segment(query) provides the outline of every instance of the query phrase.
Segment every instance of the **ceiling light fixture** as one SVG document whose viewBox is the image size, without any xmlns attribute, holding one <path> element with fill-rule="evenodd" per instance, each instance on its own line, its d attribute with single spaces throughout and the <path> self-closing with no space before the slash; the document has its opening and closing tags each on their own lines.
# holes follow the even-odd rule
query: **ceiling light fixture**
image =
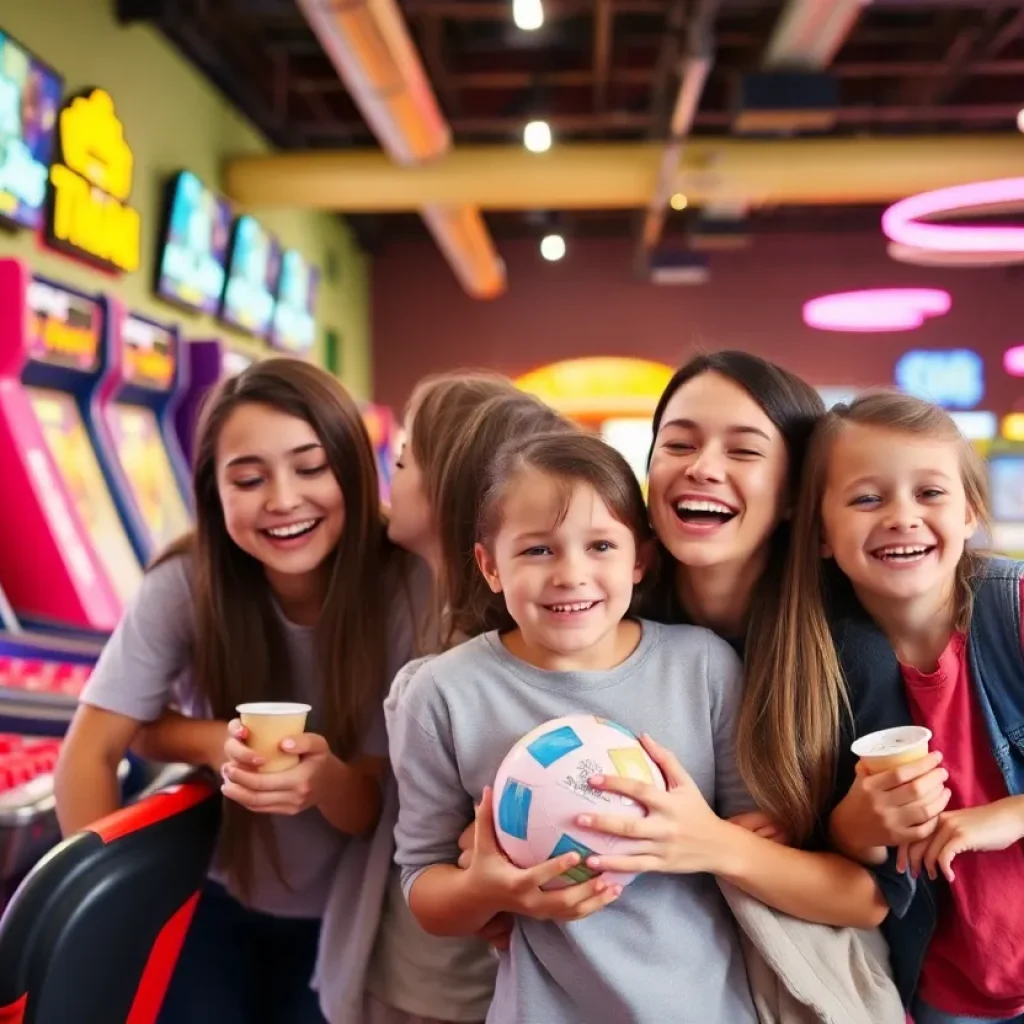
<svg viewBox="0 0 1024 1024">
<path fill-rule="evenodd" d="M 552 134 L 549 124 L 543 120 L 535 120 L 525 124 L 523 135 L 523 142 L 526 149 L 534 153 L 543 153 L 550 149 L 552 142 Z"/>
<path fill-rule="evenodd" d="M 803 306 L 803 319 L 805 324 L 815 329 L 846 332 L 886 332 L 912 330 L 921 327 L 927 318 L 945 315 L 951 307 L 951 295 L 940 289 L 903 288 L 899 289 L 875 289 L 823 295 L 809 301 Z"/>
<path fill-rule="evenodd" d="M 516 25 L 521 31 L 534 31 L 542 27 L 544 20 L 544 14 L 541 0 L 513 0 L 513 18 Z"/>
<path fill-rule="evenodd" d="M 543 258 L 548 261 L 554 262 L 563 258 L 566 252 L 566 244 L 562 235 L 558 234 L 549 234 L 542 239 L 540 245 L 540 251 Z"/>
<path fill-rule="evenodd" d="M 678 211 L 682 211 L 686 209 L 688 205 L 688 198 L 682 193 L 674 193 L 670 199 L 670 205 L 673 210 Z"/>
</svg>

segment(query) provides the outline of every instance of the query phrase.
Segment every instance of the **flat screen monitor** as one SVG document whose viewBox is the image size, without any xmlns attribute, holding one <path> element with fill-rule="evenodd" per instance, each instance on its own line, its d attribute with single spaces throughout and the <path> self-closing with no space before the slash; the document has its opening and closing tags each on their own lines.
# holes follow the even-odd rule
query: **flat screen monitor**
<svg viewBox="0 0 1024 1024">
<path fill-rule="evenodd" d="M 44 219 L 50 167 L 63 88 L 62 77 L 8 35 L 0 30 L 0 219 L 10 224 L 35 230 L 41 227 Z"/>
<path fill-rule="evenodd" d="M 234 229 L 220 318 L 225 323 L 258 338 L 266 338 L 270 330 L 275 306 L 275 296 L 280 274 L 280 248 L 275 238 L 251 215 L 242 215 L 237 220 Z"/>
<path fill-rule="evenodd" d="M 231 212 L 229 204 L 207 187 L 190 171 L 181 171 L 172 180 L 169 190 L 166 225 L 158 255 L 156 289 L 158 296 L 172 303 L 196 311 L 214 314 L 219 311 L 224 290 L 226 273 L 225 267 L 230 234 Z"/>
<path fill-rule="evenodd" d="M 319 275 L 318 270 L 307 262 L 298 251 L 290 249 L 282 252 L 278 288 L 269 340 L 273 348 L 295 354 L 306 354 L 313 348 L 315 341 L 315 308 Z"/>
</svg>

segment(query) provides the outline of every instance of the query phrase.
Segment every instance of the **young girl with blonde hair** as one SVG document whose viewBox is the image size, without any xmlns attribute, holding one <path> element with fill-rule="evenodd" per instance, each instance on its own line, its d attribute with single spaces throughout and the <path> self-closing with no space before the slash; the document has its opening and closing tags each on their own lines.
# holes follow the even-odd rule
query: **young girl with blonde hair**
<svg viewBox="0 0 1024 1024">
<path fill-rule="evenodd" d="M 782 616 L 788 638 L 776 667 L 848 710 L 825 724 L 837 738 L 831 833 L 836 845 L 885 876 L 891 911 L 884 922 L 897 982 L 916 1024 L 959 1024 L 970 1021 L 1024 1021 L 1024 658 L 1021 653 L 1022 564 L 983 554 L 967 545 L 988 516 L 985 467 L 947 413 L 929 402 L 894 392 L 876 392 L 831 409 L 817 429 L 809 452 L 794 526 L 795 552 L 784 589 Z M 870 776 L 849 750 L 852 737 L 911 723 L 931 730 L 931 753 L 918 761 Z"/>
</svg>

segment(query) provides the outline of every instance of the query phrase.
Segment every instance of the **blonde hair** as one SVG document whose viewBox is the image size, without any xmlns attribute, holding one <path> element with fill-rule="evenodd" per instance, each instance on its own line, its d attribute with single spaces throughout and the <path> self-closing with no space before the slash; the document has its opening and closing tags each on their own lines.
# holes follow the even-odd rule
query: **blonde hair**
<svg viewBox="0 0 1024 1024">
<path fill-rule="evenodd" d="M 759 711 L 739 730 L 738 753 L 740 768 L 755 800 L 764 810 L 781 821 L 796 840 L 806 840 L 827 808 L 832 786 L 843 715 L 849 712 L 845 684 L 828 618 L 823 563 L 821 511 L 830 456 L 836 437 L 850 425 L 869 426 L 956 445 L 967 502 L 982 525 L 988 522 L 988 487 L 981 459 L 943 408 L 917 398 L 889 389 L 866 392 L 850 403 L 834 406 L 817 425 L 807 452 L 793 523 L 791 552 L 782 581 L 779 610 L 770 642 L 748 662 L 746 701 Z M 979 554 L 968 549 L 958 563 L 954 595 L 956 625 L 966 629 L 970 619 L 973 592 L 971 582 L 978 572 Z"/>
<path fill-rule="evenodd" d="M 422 474 L 426 497 L 441 545 L 441 569 L 435 589 L 435 613 L 441 626 L 442 647 L 450 647 L 461 637 L 476 635 L 498 620 L 505 606 L 490 590 L 476 566 L 474 555 L 477 515 L 483 497 L 489 464 L 506 441 L 544 432 L 576 430 L 574 426 L 540 400 L 517 389 L 508 378 L 493 373 L 465 372 L 426 377 L 415 389 L 407 408 L 407 420 L 412 423 L 411 452 Z"/>
</svg>

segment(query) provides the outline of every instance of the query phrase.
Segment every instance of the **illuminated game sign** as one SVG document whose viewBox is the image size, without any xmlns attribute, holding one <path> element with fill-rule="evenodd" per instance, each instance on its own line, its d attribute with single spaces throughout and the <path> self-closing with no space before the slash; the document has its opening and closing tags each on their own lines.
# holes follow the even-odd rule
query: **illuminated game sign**
<svg viewBox="0 0 1024 1024">
<path fill-rule="evenodd" d="M 0 31 L 0 219 L 21 227 L 37 229 L 42 226 L 46 205 L 47 187 L 57 114 L 61 102 L 62 79 L 55 71 L 44 64 L 4 33 Z"/>
<path fill-rule="evenodd" d="M 226 283 L 220 317 L 225 323 L 264 339 L 270 330 L 275 304 L 275 293 L 280 275 L 280 248 L 276 240 L 250 215 L 241 215 L 236 222 Z"/>
<path fill-rule="evenodd" d="M 950 409 L 969 409 L 977 405 L 984 396 L 984 371 L 982 358 L 970 349 L 948 350 L 910 350 L 901 357 L 895 367 L 895 383 L 906 392 Z"/>
<path fill-rule="evenodd" d="M 28 358 L 38 362 L 66 367 L 85 372 L 93 372 L 98 368 L 100 347 L 102 336 L 103 312 L 98 301 L 35 278 L 28 285 Z"/>
<path fill-rule="evenodd" d="M 271 345 L 278 349 L 299 354 L 305 353 L 312 349 L 315 342 L 315 318 L 314 314 L 319 273 L 295 250 L 285 250 L 282 255 L 279 283 L 269 339 Z"/>
<path fill-rule="evenodd" d="M 162 391 L 170 390 L 174 382 L 177 352 L 177 338 L 173 329 L 138 316 L 129 315 L 124 318 L 122 329 L 123 363 L 124 378 L 127 382 L 150 389 Z"/>
<path fill-rule="evenodd" d="M 156 293 L 165 300 L 192 310 L 213 314 L 219 310 L 225 284 L 225 265 L 230 232 L 231 212 L 228 203 L 217 196 L 189 171 L 181 171 L 171 181 L 166 226 L 157 265 Z"/>
<path fill-rule="evenodd" d="M 75 97 L 61 111 L 58 130 L 59 156 L 51 167 L 48 236 L 53 247 L 105 268 L 120 271 L 135 271 L 140 263 L 141 229 L 140 215 L 128 202 L 133 180 L 134 156 L 124 137 L 123 125 L 116 115 L 112 98 L 103 89 L 94 89 L 86 95 Z"/>
</svg>

